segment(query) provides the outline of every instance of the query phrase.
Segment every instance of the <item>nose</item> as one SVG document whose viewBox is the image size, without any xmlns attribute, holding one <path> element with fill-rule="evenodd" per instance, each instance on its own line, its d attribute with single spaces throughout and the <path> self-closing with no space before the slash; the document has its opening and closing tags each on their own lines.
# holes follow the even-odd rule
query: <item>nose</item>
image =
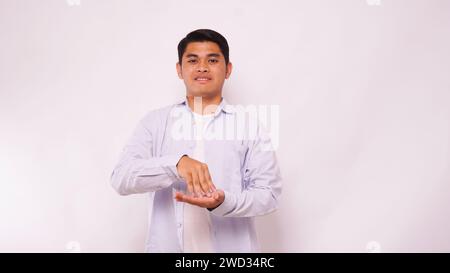
<svg viewBox="0 0 450 273">
<path fill-rule="evenodd" d="M 199 62 L 199 66 L 197 68 L 197 72 L 208 72 L 209 69 L 208 68 L 207 64 L 204 62 Z"/>
</svg>

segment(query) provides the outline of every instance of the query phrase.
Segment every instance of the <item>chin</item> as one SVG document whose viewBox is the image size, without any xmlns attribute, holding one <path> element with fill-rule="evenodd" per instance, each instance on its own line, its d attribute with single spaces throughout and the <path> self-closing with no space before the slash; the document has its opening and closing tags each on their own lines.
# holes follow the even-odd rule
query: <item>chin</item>
<svg viewBox="0 0 450 273">
<path fill-rule="evenodd" d="M 191 91 L 190 90 L 189 95 L 196 96 L 200 96 L 204 97 L 213 96 L 215 93 L 213 91 L 207 90 L 193 90 L 195 91 Z"/>
</svg>

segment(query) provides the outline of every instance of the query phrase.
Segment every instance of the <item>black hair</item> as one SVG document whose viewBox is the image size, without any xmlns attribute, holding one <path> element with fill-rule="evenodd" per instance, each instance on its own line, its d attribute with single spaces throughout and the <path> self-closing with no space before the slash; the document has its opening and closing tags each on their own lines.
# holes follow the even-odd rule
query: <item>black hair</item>
<svg viewBox="0 0 450 273">
<path fill-rule="evenodd" d="M 227 41 L 224 36 L 217 32 L 213 30 L 207 29 L 198 29 L 189 33 L 179 42 L 178 47 L 178 54 L 179 64 L 181 65 L 182 61 L 182 57 L 185 51 L 188 44 L 192 42 L 202 42 L 207 41 L 216 43 L 219 47 L 225 59 L 225 63 L 228 64 L 229 60 L 229 47 Z"/>
</svg>

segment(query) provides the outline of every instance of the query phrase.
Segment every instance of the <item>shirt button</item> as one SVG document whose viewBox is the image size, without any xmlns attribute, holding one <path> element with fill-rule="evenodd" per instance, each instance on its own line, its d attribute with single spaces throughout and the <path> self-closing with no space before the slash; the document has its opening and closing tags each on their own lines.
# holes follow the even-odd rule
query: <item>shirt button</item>
<svg viewBox="0 0 450 273">
<path fill-rule="evenodd" d="M 178 223 L 178 228 L 181 228 L 182 226 L 182 224 L 180 223 Z"/>
</svg>

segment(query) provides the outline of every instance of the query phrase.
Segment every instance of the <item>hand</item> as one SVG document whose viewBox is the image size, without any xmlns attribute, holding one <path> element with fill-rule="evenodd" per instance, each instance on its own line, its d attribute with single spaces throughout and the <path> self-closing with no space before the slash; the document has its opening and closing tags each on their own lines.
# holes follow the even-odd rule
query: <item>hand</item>
<svg viewBox="0 0 450 273">
<path fill-rule="evenodd" d="M 177 170 L 180 176 L 184 179 L 187 184 L 187 188 L 189 193 L 193 193 L 197 196 L 204 196 L 211 197 L 211 193 L 216 190 L 211 178 L 207 164 L 201 162 L 194 159 L 190 158 L 185 154 L 179 161 L 177 165 Z"/>
<path fill-rule="evenodd" d="M 216 191 L 212 193 L 211 197 L 204 196 L 202 197 L 194 197 L 180 192 L 176 192 L 175 197 L 176 201 L 188 203 L 192 205 L 194 205 L 205 208 L 213 209 L 217 207 L 223 203 L 225 199 L 225 195 L 223 190 L 216 190 Z"/>
</svg>

